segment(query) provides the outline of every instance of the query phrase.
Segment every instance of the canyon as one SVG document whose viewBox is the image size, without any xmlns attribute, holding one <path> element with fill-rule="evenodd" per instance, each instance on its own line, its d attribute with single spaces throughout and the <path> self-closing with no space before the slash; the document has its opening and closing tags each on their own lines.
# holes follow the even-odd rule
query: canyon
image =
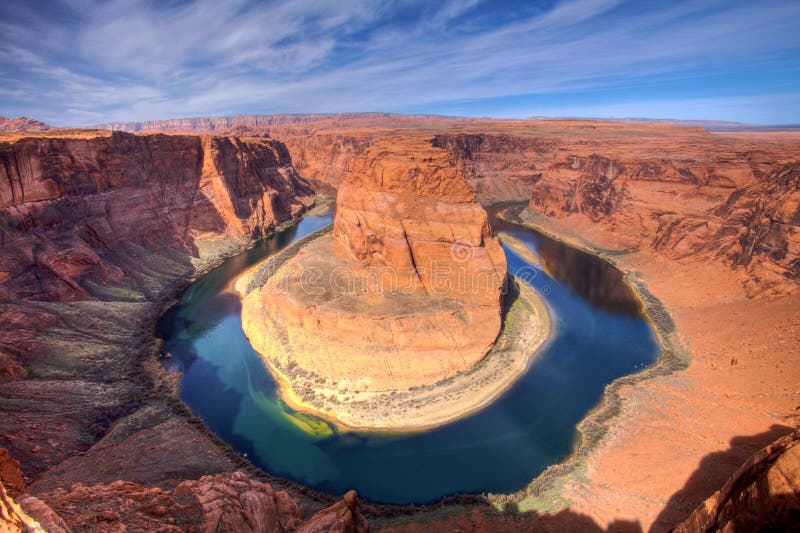
<svg viewBox="0 0 800 533">
<path fill-rule="evenodd" d="M 396 531 L 445 531 L 474 528 L 557 530 L 568 524 L 600 529 L 622 525 L 663 532 L 690 518 L 682 531 L 698 530 L 739 506 L 729 476 L 758 478 L 757 464 L 776 460 L 773 451 L 736 472 L 759 449 L 792 432 L 797 425 L 800 314 L 798 241 L 800 136 L 796 132 L 716 133 L 671 125 L 569 120 L 500 120 L 353 115 L 307 117 L 267 123 L 243 120 L 114 125 L 140 133 L 78 131 L 0 135 L 1 292 L 0 315 L 0 442 L 20 464 L 25 489 L 72 529 L 112 522 L 149 525 L 151 519 L 179 529 L 208 522 L 203 501 L 217 502 L 213 490 L 226 494 L 222 507 L 252 525 L 254 504 L 291 511 L 270 515 L 289 529 L 326 507 L 363 528 L 352 495 L 339 502 L 260 472 L 208 432 L 175 397 L 176 380 L 161 369 L 152 340 L 153 321 L 187 280 L 311 208 L 316 191 L 350 193 L 353 203 L 343 206 L 330 246 L 345 241 L 363 261 L 382 258 L 395 248 L 378 248 L 363 228 L 394 236 L 396 225 L 377 231 L 366 198 L 357 196 L 370 182 L 347 183 L 388 142 L 446 155 L 480 203 L 508 200 L 527 203 L 517 220 L 608 259 L 661 303 L 669 319 L 658 316 L 685 354 L 681 368 L 648 371 L 640 380 L 623 382 L 604 401 L 616 410 L 601 431 L 578 447 L 573 469 L 555 468 L 525 490 L 499 501 L 526 512 L 502 516 L 486 504 L 454 509 L 448 518 L 424 511 L 396 520 L 375 518 L 380 527 Z M 149 509 L 176 500 L 187 510 L 183 516 L 118 507 L 125 497 Z M 20 485 L 0 469 L 6 490 Z M 355 226 L 347 207 L 370 223 Z M 691 513 L 709 497 L 706 516 Z M 773 450 L 797 450 L 784 440 Z M 170 135 L 143 132 L 150 129 L 176 132 Z"/>
</svg>

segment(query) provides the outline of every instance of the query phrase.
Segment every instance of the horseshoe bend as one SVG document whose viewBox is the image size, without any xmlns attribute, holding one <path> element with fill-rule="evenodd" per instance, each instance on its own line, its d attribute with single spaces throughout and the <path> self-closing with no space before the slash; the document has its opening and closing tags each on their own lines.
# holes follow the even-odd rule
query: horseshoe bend
<svg viewBox="0 0 800 533">
<path fill-rule="evenodd" d="M 800 2 L 493 1 L 237 2 L 0 1 L 0 407 L 0 532 L 320 533 L 583 532 L 682 533 L 800 530 Z"/>
<path fill-rule="evenodd" d="M 549 316 L 537 294 L 527 289 L 514 295 L 526 301 L 514 304 L 506 295 L 506 259 L 487 217 L 448 153 L 423 141 L 399 141 L 374 144 L 356 159 L 352 171 L 339 188 L 333 232 L 317 238 L 280 266 L 260 287 L 245 279 L 248 288 L 243 305 L 243 328 L 255 348 L 261 352 L 285 385 L 285 395 L 293 405 L 328 414 L 347 426 L 378 429 L 418 429 L 449 421 L 488 403 L 513 382 L 549 335 Z M 525 336 L 501 335 L 503 317 L 509 312 L 529 330 Z M 247 277 L 252 278 L 274 267 L 269 263 Z M 481 369 L 465 375 L 481 362 Z"/>
<path fill-rule="evenodd" d="M 235 529 L 267 517 L 291 531 L 311 519 L 396 524 L 385 512 L 447 531 L 479 516 L 478 529 L 572 527 L 579 511 L 603 521 L 619 498 L 630 503 L 626 513 L 652 524 L 705 524 L 712 519 L 680 501 L 702 502 L 737 517 L 738 495 L 714 492 L 731 476 L 730 487 L 768 482 L 757 473 L 794 459 L 791 429 L 796 360 L 796 185 L 798 142 L 794 133 L 718 134 L 672 126 L 560 121 L 464 121 L 460 127 L 421 117 L 415 130 L 375 126 L 401 119 L 361 116 L 345 119 L 319 117 L 319 138 L 350 125 L 363 137 L 339 181 L 321 188 L 295 170 L 297 133 L 283 125 L 231 135 L 124 133 L 82 129 L 3 134 L 3 265 L 2 442 L 8 452 L 2 478 L 13 523 L 79 529 L 108 521 L 132 525 L 167 521 Z M 315 493 L 269 475 L 273 468 L 311 485 L 332 463 L 349 465 L 325 481 L 336 493 L 355 486 L 368 496 L 391 499 L 431 498 L 462 486 L 489 486 L 505 479 L 520 490 L 473 501 L 442 521 L 423 508 L 401 511 Z M 528 463 L 524 451 L 558 435 L 554 424 L 574 408 L 577 427 L 563 433 L 562 450 L 538 462 Z M 438 447 L 446 450 L 424 469 L 449 472 L 415 485 L 424 471 L 411 467 Z M 276 442 L 277 448 L 226 448 L 241 441 L 225 428 L 231 419 L 249 442 Z M 568 502 L 561 511 L 526 513 L 554 493 Z M 191 280 L 196 280 L 158 324 L 164 344 L 152 343 L 155 320 Z M 268 495 L 278 508 L 241 510 L 250 494 Z M 491 459 L 486 470 L 459 468 L 474 451 Z M 325 214 L 326 199 L 314 189 L 337 190 L 334 214 Z M 531 167 L 542 169 L 523 198 L 517 193 Z M 692 444 L 716 434 L 728 435 L 725 446 Z M 208 502 L 225 493 L 225 519 Z M 516 515 L 494 511 L 509 501 L 521 508 Z M 669 419 L 694 424 L 685 436 Z M 700 459 L 704 477 L 687 482 Z M 776 443 L 746 464 L 748 456 L 777 438 Z M 344 161 L 323 150 L 319 161 Z M 159 518 L 148 511 L 161 505 L 168 510 Z M 613 471 L 622 460 L 636 470 Z M 651 493 L 653 504 L 632 503 Z M 121 512 L 120 501 L 139 503 Z M 184 514 L 168 511 L 179 502 Z M 658 473 L 662 484 L 645 481 Z M 575 430 L 584 436 L 572 447 Z"/>
</svg>

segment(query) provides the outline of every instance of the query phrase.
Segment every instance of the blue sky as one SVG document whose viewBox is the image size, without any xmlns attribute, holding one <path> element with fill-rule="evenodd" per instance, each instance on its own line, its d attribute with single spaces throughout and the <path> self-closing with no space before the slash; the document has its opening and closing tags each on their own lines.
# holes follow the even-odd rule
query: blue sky
<svg viewBox="0 0 800 533">
<path fill-rule="evenodd" d="M 544 116 L 635 117 L 727 120 L 760 123 L 800 123 L 800 0 L 693 0 L 689 1 L 555 0 L 520 2 L 479 0 L 397 1 L 346 0 L 129 1 L 64 0 L 56 2 L 2 0 L 0 12 L 0 115 L 29 116 L 57 125 L 82 125 L 102 122 L 242 114 L 374 111 L 508 117 Z"/>
</svg>

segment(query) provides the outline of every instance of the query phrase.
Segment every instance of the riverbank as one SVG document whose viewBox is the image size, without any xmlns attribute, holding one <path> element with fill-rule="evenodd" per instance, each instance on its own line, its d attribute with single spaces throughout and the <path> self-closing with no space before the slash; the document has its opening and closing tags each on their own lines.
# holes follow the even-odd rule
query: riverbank
<svg viewBox="0 0 800 533">
<path fill-rule="evenodd" d="M 647 250 L 628 250 L 614 235 L 579 217 L 554 220 L 518 208 L 506 213 L 506 219 L 600 256 L 622 270 L 642 301 L 664 350 L 658 366 L 617 381 L 608 388 L 603 403 L 580 424 L 582 438 L 569 460 L 547 470 L 523 491 L 513 495 L 491 497 L 498 507 L 512 502 L 521 510 L 555 513 L 565 510 L 588 517 L 601 525 L 620 521 L 640 524 L 645 530 L 661 531 L 678 522 L 722 484 L 740 462 L 762 446 L 797 426 L 798 416 L 794 408 L 800 401 L 800 391 L 796 387 L 800 365 L 800 298 L 797 294 L 776 298 L 747 299 L 740 274 L 718 261 L 682 262 L 667 259 Z"/>
<path fill-rule="evenodd" d="M 281 363 L 285 358 L 277 350 L 291 350 L 287 345 L 270 345 L 270 353 L 261 353 L 280 385 L 282 399 L 295 410 L 319 416 L 335 424 L 340 430 L 379 431 L 418 431 L 441 426 L 480 410 L 502 394 L 524 373 L 551 336 L 552 322 L 545 304 L 534 290 L 511 279 L 509 283 L 511 289 L 505 297 L 505 315 L 504 326 L 494 346 L 480 362 L 469 370 L 431 385 L 411 387 L 401 390 L 364 390 L 334 382 Z M 273 276 L 280 277 L 282 267 L 303 247 L 314 246 L 313 241 L 328 233 L 323 230 L 287 248 L 238 278 L 234 284 L 243 298 L 269 281 Z M 243 308 L 243 322 L 247 324 L 247 315 L 250 304 L 246 302 Z M 252 325 L 244 330 L 253 334 Z"/>
</svg>

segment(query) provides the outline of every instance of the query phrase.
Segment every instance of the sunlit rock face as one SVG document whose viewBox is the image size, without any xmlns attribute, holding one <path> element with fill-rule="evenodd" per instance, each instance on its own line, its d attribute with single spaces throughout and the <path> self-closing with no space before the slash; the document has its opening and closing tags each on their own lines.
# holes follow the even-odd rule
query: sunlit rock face
<svg viewBox="0 0 800 533">
<path fill-rule="evenodd" d="M 268 139 L 245 140 L 235 137 L 176 135 L 138 135 L 117 133 L 89 138 L 63 138 L 27 137 L 11 142 L 0 142 L 0 238 L 3 244 L 0 254 L 0 297 L 43 300 L 87 299 L 94 287 L 112 284 L 135 284 L 130 280 L 153 275 L 141 265 L 153 264 L 153 269 L 162 273 L 167 265 L 190 268 L 190 258 L 218 256 L 236 244 L 245 245 L 285 221 L 295 218 L 314 202 L 314 193 L 307 182 L 296 174 L 284 144 Z"/>
<path fill-rule="evenodd" d="M 505 257 L 496 238 L 492 234 L 485 211 L 476 201 L 474 195 L 445 152 L 425 144 L 405 142 L 379 144 L 367 150 L 356 162 L 352 173 L 340 187 L 334 230 L 334 235 L 357 260 L 373 267 L 384 267 L 397 272 L 398 280 L 419 293 L 484 305 L 498 305 L 506 270 Z"/>
<path fill-rule="evenodd" d="M 501 327 L 501 295 L 507 272 L 505 256 L 483 210 L 446 153 L 424 141 L 382 142 L 366 150 L 355 162 L 353 171 L 340 187 L 333 235 L 315 240 L 284 265 L 268 283 L 244 298 L 243 325 L 253 345 L 275 365 L 288 373 L 302 371 L 360 390 L 401 389 L 431 384 L 471 368 L 484 357 L 496 339 Z"/>
</svg>

